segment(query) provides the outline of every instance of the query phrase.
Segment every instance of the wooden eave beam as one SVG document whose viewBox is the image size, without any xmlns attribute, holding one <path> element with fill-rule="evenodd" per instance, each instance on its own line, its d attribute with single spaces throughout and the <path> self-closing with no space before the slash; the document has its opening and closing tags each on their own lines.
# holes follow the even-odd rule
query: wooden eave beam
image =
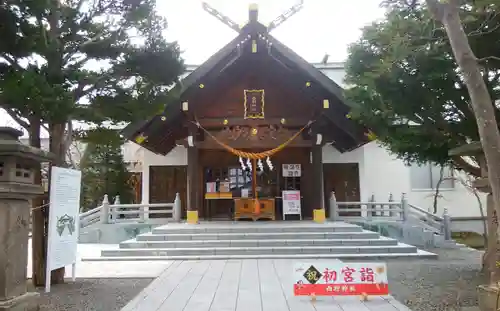
<svg viewBox="0 0 500 311">
<path fill-rule="evenodd" d="M 353 139 L 356 141 L 362 140 L 362 135 L 356 127 L 356 124 L 351 120 L 347 119 L 348 107 L 344 106 L 339 106 L 340 103 L 338 98 L 329 98 L 320 95 L 324 93 L 323 89 L 318 89 L 318 87 L 313 85 L 306 87 L 307 78 L 300 80 L 294 77 L 293 72 L 290 72 L 281 66 L 274 66 L 276 70 L 271 69 L 272 64 L 265 64 L 261 67 L 267 68 L 268 75 L 275 77 L 273 79 L 284 86 L 296 90 L 303 100 L 313 102 L 317 104 L 315 111 L 321 113 L 328 117 L 340 129 Z M 323 109 L 322 105 L 324 99 L 330 99 L 330 107 L 327 109 Z M 338 110 L 329 113 L 324 110 L 332 110 L 334 109 Z"/>
<path fill-rule="evenodd" d="M 205 84 L 204 89 L 199 89 L 197 93 L 189 100 L 190 106 L 191 111 L 202 104 L 209 104 L 216 100 L 218 96 L 221 96 L 221 91 L 234 85 L 235 83 L 240 81 L 235 79 L 231 77 L 239 77 L 239 73 L 241 72 L 240 67 L 244 65 L 244 63 L 237 63 L 234 66 L 223 73 L 216 79 L 211 80 L 210 84 Z"/>
<path fill-rule="evenodd" d="M 302 118 L 290 118 L 284 119 L 286 123 L 282 124 L 281 123 L 282 118 L 275 118 L 255 119 L 233 118 L 203 118 L 198 120 L 202 126 L 207 128 L 212 127 L 220 128 L 220 127 L 240 125 L 241 126 L 250 126 L 273 125 L 281 125 L 284 127 L 301 127 L 307 124 L 310 119 Z M 227 125 L 223 124 L 227 120 Z"/>
<path fill-rule="evenodd" d="M 204 90 L 199 87 L 201 83 L 206 87 L 210 86 L 219 77 L 232 67 L 238 63 L 238 59 L 243 55 L 242 49 L 246 48 L 246 42 L 240 45 L 240 49 L 235 43 L 230 52 L 224 57 L 218 60 L 214 60 L 214 64 L 209 66 L 197 77 L 191 83 L 182 93 L 181 97 L 182 101 L 189 100 L 193 100 L 197 99 Z M 246 39 L 239 36 L 240 41 Z M 230 47 L 226 47 L 229 49 Z"/>
<path fill-rule="evenodd" d="M 315 125 L 311 128 L 311 132 L 313 135 L 318 134 L 322 135 L 323 144 L 331 144 L 339 151 L 343 153 L 351 150 L 357 148 L 359 144 L 344 132 L 335 124 L 325 119 L 322 123 Z"/>
</svg>

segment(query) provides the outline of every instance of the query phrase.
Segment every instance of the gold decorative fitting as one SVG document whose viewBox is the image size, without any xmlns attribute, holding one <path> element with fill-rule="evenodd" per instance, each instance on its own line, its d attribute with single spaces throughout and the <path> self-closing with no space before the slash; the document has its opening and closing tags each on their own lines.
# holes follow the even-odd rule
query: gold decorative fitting
<svg viewBox="0 0 500 311">
<path fill-rule="evenodd" d="M 346 118 L 351 119 L 351 115 L 349 113 L 348 115 L 347 113 Z"/>
<path fill-rule="evenodd" d="M 257 44 L 256 40 L 252 40 L 252 53 L 257 53 Z"/>
<path fill-rule="evenodd" d="M 204 84 L 200 84 L 199 87 L 199 88 L 203 89 L 204 88 Z"/>
<path fill-rule="evenodd" d="M 252 128 L 251 133 L 251 134 L 255 136 L 256 134 L 257 136 L 258 132 L 257 128 Z"/>
<path fill-rule="evenodd" d="M 376 140 L 377 138 L 376 134 L 371 131 L 370 131 L 366 133 L 365 134 L 365 135 L 368 139 L 370 141 Z"/>
<path fill-rule="evenodd" d="M 306 87 L 310 87 L 311 86 L 311 82 L 307 81 L 306 83 Z"/>
<path fill-rule="evenodd" d="M 328 109 L 329 107 L 329 101 L 328 99 L 324 99 L 323 102 L 323 107 L 324 109 Z"/>
<path fill-rule="evenodd" d="M 165 121 L 166 119 L 165 115 L 164 117 L 163 115 L 161 118 L 161 121 Z"/>
<path fill-rule="evenodd" d="M 258 4 L 255 3 L 251 3 L 249 6 L 249 10 L 252 11 L 257 11 L 258 9 Z"/>
<path fill-rule="evenodd" d="M 286 123 L 286 119 L 283 118 L 280 120 L 281 124 L 285 124 Z"/>
<path fill-rule="evenodd" d="M 244 90 L 244 119 L 264 119 L 265 101 L 265 92 L 262 88 L 261 90 Z"/>
<path fill-rule="evenodd" d="M 226 118 L 223 122 L 224 125 L 227 125 L 228 124 L 228 120 Z"/>
<path fill-rule="evenodd" d="M 139 144 L 142 144 L 147 138 L 148 137 L 143 135 L 145 134 L 141 134 L 135 138 L 135 142 Z"/>
</svg>

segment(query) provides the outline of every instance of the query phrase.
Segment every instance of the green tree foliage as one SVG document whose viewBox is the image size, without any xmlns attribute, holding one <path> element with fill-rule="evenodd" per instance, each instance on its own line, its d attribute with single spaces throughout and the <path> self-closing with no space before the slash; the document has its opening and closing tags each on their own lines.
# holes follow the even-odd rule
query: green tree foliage
<svg viewBox="0 0 500 311">
<path fill-rule="evenodd" d="M 425 5 L 415 4 L 412 8 L 400 1 L 389 1 L 385 18 L 363 29 L 362 38 L 350 46 L 348 61 L 346 67 L 346 83 L 354 86 L 345 93 L 355 104 L 351 116 L 370 127 L 377 135 L 378 140 L 391 151 L 407 162 L 434 162 L 440 164 L 452 164 L 476 176 L 480 174 L 478 169 L 461 158 L 449 158 L 448 150 L 479 139 L 476 120 L 471 109 L 470 98 L 454 57 L 444 27 L 432 19 Z M 484 78 L 493 100 L 498 101 L 500 94 L 500 5 L 476 6 L 471 2 L 469 6 L 464 6 L 461 13 L 465 31 L 468 35 L 469 41 L 482 67 Z"/>
<path fill-rule="evenodd" d="M 82 173 L 82 211 L 86 211 L 101 205 L 104 194 L 108 194 L 111 199 L 117 195 L 120 195 L 120 202 L 125 204 L 132 203 L 133 193 L 128 181 L 129 175 L 123 157 L 122 150 L 123 140 L 115 130 L 100 128 L 89 133 L 83 140 L 87 144 L 80 166 Z"/>
<path fill-rule="evenodd" d="M 157 112 L 164 104 L 168 97 L 166 89 L 175 82 L 183 70 L 179 47 L 175 42 L 169 42 L 163 37 L 167 22 L 155 11 L 155 0 L 52 0 L 42 1 L 20 0 L 7 0 L 0 8 L 0 105 L 17 121 L 26 128 L 30 127 L 30 118 L 38 118 L 51 132 L 51 126 L 58 124 L 64 125 L 72 120 L 99 123 L 106 121 L 116 122 L 137 120 Z"/>
<path fill-rule="evenodd" d="M 73 137 L 73 121 L 100 124 L 106 121 L 112 122 L 131 121 L 143 118 L 156 112 L 163 107 L 168 98 L 167 89 L 176 82 L 183 69 L 178 44 L 165 40 L 166 21 L 157 14 L 154 0 L 4 0 L 0 6 L 0 107 L 5 109 L 16 121 L 28 131 L 31 145 L 40 147 L 40 128 L 44 127 L 50 134 L 50 151 L 56 155 L 53 164 L 64 167 L 66 154 Z M 33 283 L 41 287 L 45 281 L 44 213 L 37 209 L 33 214 Z M 64 269 L 59 269 L 52 279 L 59 283 L 64 281 Z"/>
</svg>

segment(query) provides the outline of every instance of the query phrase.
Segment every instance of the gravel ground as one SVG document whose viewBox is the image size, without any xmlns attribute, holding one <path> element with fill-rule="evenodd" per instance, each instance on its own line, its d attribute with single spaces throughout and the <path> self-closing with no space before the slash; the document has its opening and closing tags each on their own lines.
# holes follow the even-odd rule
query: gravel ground
<svg viewBox="0 0 500 311">
<path fill-rule="evenodd" d="M 63 285 L 53 285 L 50 293 L 44 293 L 42 288 L 39 291 L 42 297 L 41 307 L 40 311 L 117 311 L 122 308 L 150 283 L 153 279 L 77 279 L 75 283 L 69 281 Z"/>
<path fill-rule="evenodd" d="M 484 283 L 484 276 L 481 272 L 481 260 L 482 252 L 466 249 L 429 249 L 428 251 L 439 254 L 439 259 L 434 260 L 388 261 L 389 284 L 392 295 L 398 300 L 404 303 L 414 311 L 450 311 L 458 310 L 462 307 L 468 307 L 477 306 L 476 286 Z"/>
</svg>

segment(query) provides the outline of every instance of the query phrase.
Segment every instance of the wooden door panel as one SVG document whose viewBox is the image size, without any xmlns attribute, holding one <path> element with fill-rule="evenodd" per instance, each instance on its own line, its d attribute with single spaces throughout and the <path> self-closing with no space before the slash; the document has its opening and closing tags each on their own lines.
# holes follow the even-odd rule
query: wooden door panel
<svg viewBox="0 0 500 311">
<path fill-rule="evenodd" d="M 332 191 L 334 190 L 337 202 L 360 202 L 360 195 L 359 168 L 357 163 L 329 163 L 324 165 L 324 173 L 325 201 L 327 205 Z M 342 216 L 359 216 L 361 212 L 344 212 L 339 214 Z M 343 206 L 341 207 L 355 208 L 359 208 L 359 205 Z"/>
<path fill-rule="evenodd" d="M 173 203 L 176 196 L 176 192 L 180 194 L 182 213 L 185 216 L 187 205 L 187 166 L 150 166 L 150 203 Z M 151 214 L 150 218 L 168 217 L 165 214 Z M 150 208 L 150 210 L 160 210 L 165 208 Z"/>
</svg>

